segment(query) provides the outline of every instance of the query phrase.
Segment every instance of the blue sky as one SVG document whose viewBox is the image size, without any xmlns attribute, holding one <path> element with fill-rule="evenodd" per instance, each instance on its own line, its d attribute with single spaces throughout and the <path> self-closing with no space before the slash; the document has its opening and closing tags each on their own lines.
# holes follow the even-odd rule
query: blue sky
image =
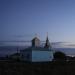
<svg viewBox="0 0 75 75">
<path fill-rule="evenodd" d="M 35 35 L 37 33 L 41 40 L 45 40 L 47 32 L 48 32 L 49 38 L 51 42 L 68 42 L 75 43 L 75 0 L 0 0 L 0 38 L 1 42 L 3 39 L 3 41 L 8 40 L 31 40 Z"/>
</svg>

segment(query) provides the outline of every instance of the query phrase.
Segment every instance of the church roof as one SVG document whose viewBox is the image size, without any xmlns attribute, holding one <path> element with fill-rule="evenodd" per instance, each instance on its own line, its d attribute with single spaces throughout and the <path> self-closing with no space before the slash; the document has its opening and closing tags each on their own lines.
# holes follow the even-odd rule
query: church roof
<svg viewBox="0 0 75 75">
<path fill-rule="evenodd" d="M 38 45 L 38 42 L 37 41 L 40 41 L 39 38 L 35 37 L 32 39 L 32 46 L 31 47 L 29 47 L 21 51 L 51 51 L 51 45 L 50 45 L 50 42 L 49 42 L 48 35 L 46 39 L 46 42 L 44 47 L 40 47 L 40 45 L 39 46 L 37 46 Z M 36 41 L 36 43 L 34 43 Z M 36 41 L 36 40 L 38 40 Z M 36 44 L 34 45 L 34 44 Z M 36 46 L 35 46 L 36 45 Z"/>
<path fill-rule="evenodd" d="M 52 50 L 48 48 L 38 47 L 31 47 L 27 48 L 21 51 L 50 51 Z"/>
</svg>

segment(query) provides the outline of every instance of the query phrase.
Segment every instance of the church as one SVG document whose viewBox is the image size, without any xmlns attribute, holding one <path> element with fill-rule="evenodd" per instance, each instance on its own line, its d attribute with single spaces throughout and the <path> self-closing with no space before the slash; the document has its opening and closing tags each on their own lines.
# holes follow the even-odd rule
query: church
<svg viewBox="0 0 75 75">
<path fill-rule="evenodd" d="M 53 52 L 51 48 L 51 46 L 47 35 L 46 41 L 44 47 L 40 47 L 40 39 L 38 37 L 34 37 L 31 42 L 32 42 L 32 46 L 20 51 L 21 59 L 21 60 L 25 61 L 34 62 L 46 62 L 54 60 L 53 59 Z"/>
</svg>

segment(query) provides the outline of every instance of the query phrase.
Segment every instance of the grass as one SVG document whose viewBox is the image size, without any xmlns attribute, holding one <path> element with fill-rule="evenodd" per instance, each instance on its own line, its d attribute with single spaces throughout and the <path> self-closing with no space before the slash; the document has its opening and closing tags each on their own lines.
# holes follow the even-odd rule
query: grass
<svg viewBox="0 0 75 75">
<path fill-rule="evenodd" d="M 72 61 L 68 62 L 49 62 L 35 63 L 24 62 L 10 61 L 0 61 L 0 75 L 75 75 L 75 62 Z"/>
</svg>

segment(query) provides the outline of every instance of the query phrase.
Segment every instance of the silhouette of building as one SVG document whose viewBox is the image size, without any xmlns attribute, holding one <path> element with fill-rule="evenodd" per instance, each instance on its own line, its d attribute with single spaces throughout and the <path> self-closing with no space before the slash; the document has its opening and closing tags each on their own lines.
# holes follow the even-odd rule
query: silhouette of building
<svg viewBox="0 0 75 75">
<path fill-rule="evenodd" d="M 35 62 L 43 62 L 52 61 L 53 59 L 53 51 L 51 50 L 51 46 L 49 40 L 47 35 L 47 37 L 46 42 L 44 47 L 40 47 L 40 41 L 38 37 L 33 38 L 32 41 L 32 46 L 23 50 L 20 51 L 21 56 L 21 60 Z"/>
</svg>

